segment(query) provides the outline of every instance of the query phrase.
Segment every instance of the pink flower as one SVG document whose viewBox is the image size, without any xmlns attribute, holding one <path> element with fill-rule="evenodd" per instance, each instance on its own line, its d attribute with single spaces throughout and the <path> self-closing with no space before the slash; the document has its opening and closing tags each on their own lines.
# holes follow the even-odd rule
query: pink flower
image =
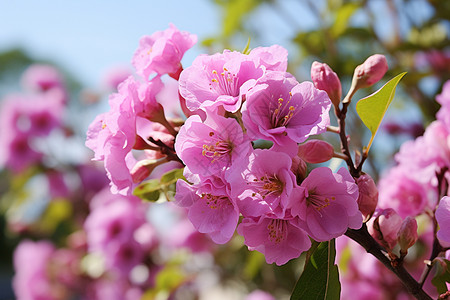
<svg viewBox="0 0 450 300">
<path fill-rule="evenodd" d="M 126 275 L 132 268 L 140 263 L 144 257 L 144 248 L 134 236 L 137 231 L 145 222 L 145 207 L 138 198 L 131 196 L 127 197 L 119 195 L 114 195 L 109 191 L 106 190 L 98 194 L 91 204 L 91 212 L 86 219 L 84 226 L 86 231 L 88 247 L 90 252 L 95 252 L 104 255 L 106 262 L 108 268 L 117 270 Z"/>
<path fill-rule="evenodd" d="M 305 230 L 311 237 L 317 241 L 326 241 L 339 236 L 343 235 L 348 228 L 357 229 L 361 227 L 362 223 L 362 216 L 358 208 L 357 200 L 359 195 L 357 186 L 346 168 L 342 168 L 336 173 L 332 173 L 331 169 L 324 167 L 319 167 L 311 171 L 307 178 L 303 181 L 301 185 L 305 190 L 304 195 L 299 194 L 298 197 L 292 198 L 290 205 L 291 211 L 294 216 L 299 216 L 302 225 Z"/>
<path fill-rule="evenodd" d="M 35 242 L 28 240 L 24 240 L 16 247 L 14 254 L 14 268 L 16 273 L 13 279 L 13 288 L 18 299 L 54 300 L 59 299 L 57 292 L 54 288 L 50 278 L 50 274 L 48 273 L 49 263 L 55 251 L 54 245 L 48 241 L 43 241 Z"/>
<path fill-rule="evenodd" d="M 379 181 L 379 195 L 378 206 L 381 208 L 392 208 L 403 218 L 407 216 L 416 216 L 423 213 L 427 209 L 434 207 L 436 199 L 435 190 L 431 185 L 431 178 L 427 175 L 432 173 L 424 169 L 420 172 L 412 172 L 409 170 L 409 166 L 400 165 L 393 168 Z M 434 172 L 434 168 L 430 171 Z"/>
<path fill-rule="evenodd" d="M 246 101 L 243 106 L 242 111 L 242 118 L 245 126 L 251 139 L 264 139 L 273 141 L 276 145 L 284 145 L 303 142 L 311 135 L 319 134 L 325 131 L 326 127 L 329 123 L 329 116 L 328 114 L 331 104 L 326 92 L 316 89 L 311 82 L 304 82 L 300 84 L 290 74 L 282 72 L 270 72 L 257 81 L 256 85 L 251 88 L 246 94 Z"/>
<path fill-rule="evenodd" d="M 254 58 L 238 52 L 233 52 L 226 50 L 222 53 L 217 53 L 210 56 L 203 55 L 196 58 L 190 67 L 187 68 L 181 73 L 179 82 L 180 86 L 179 90 L 181 95 L 186 101 L 187 108 L 192 111 L 200 109 L 205 110 L 212 110 L 220 108 L 222 106 L 226 111 L 235 112 L 241 107 L 243 93 L 255 83 L 253 82 L 264 74 L 264 68 L 256 63 Z"/>
<path fill-rule="evenodd" d="M 448 81 L 444 83 L 442 90 L 440 94 L 436 96 L 436 100 L 441 106 L 440 110 L 437 112 L 436 117 L 439 120 L 445 123 L 447 128 L 449 128 L 450 126 L 450 115 L 449 117 L 450 111 L 450 80 L 448 80 Z"/>
<path fill-rule="evenodd" d="M 134 183 L 131 172 L 137 161 L 131 152 L 135 145 L 137 140 L 141 141 L 141 139 L 137 139 L 138 130 L 137 126 L 140 119 L 144 119 L 148 120 L 160 117 L 162 109 L 161 105 L 156 102 L 156 94 L 162 89 L 162 83 L 158 76 L 148 83 L 141 83 L 130 77 L 120 85 L 118 93 L 111 95 L 109 99 L 111 110 L 108 112 L 98 116 L 89 127 L 87 134 L 86 146 L 95 152 L 94 160 L 104 160 L 108 177 L 111 181 L 111 187 L 114 192 L 125 194 L 130 194 Z"/>
<path fill-rule="evenodd" d="M 37 91 L 42 92 L 47 91 L 53 88 L 64 88 L 64 81 L 62 76 L 60 72 L 54 67 L 50 65 L 40 64 L 33 64 L 25 70 L 22 76 L 22 83 L 25 88 L 33 91 Z"/>
<path fill-rule="evenodd" d="M 231 187 L 231 196 L 236 199 L 239 208 L 244 217 L 257 217 L 266 214 L 273 214 L 281 218 L 285 216 L 286 209 L 291 197 L 297 193 L 299 188 L 296 183 L 296 178 L 290 169 L 292 164 L 292 159 L 287 155 L 281 152 L 275 152 L 271 150 L 266 150 L 256 149 L 250 155 L 246 161 L 242 161 L 237 164 L 227 173 L 226 178 Z"/>
<path fill-rule="evenodd" d="M 213 175 L 222 176 L 224 171 L 231 166 L 233 162 L 247 155 L 251 149 L 251 144 L 239 125 L 234 118 L 226 118 L 216 115 L 210 114 L 207 118 L 205 122 L 201 121 L 200 117 L 195 115 L 188 118 L 185 123 L 181 128 L 176 138 L 175 147 L 176 152 L 180 158 L 193 173 L 199 174 L 203 177 L 207 177 Z"/>
<path fill-rule="evenodd" d="M 322 90 L 326 91 L 332 102 L 335 107 L 339 107 L 339 104 L 341 100 L 342 92 L 341 84 L 340 80 L 335 72 L 326 64 L 315 61 L 311 67 L 311 78 L 316 88 Z"/>
<path fill-rule="evenodd" d="M 267 292 L 260 290 L 254 290 L 254 291 L 247 295 L 245 299 L 246 300 L 275 300 L 275 299 L 272 295 Z"/>
<path fill-rule="evenodd" d="M 177 185 L 177 192 L 175 195 L 175 200 L 177 204 L 188 208 L 188 218 L 199 232 L 208 234 L 215 243 L 223 244 L 229 241 L 233 235 L 239 219 L 239 212 L 235 203 L 228 195 L 225 188 L 219 189 L 210 184 L 194 185 L 190 185 L 182 180 L 178 180 Z"/>
<path fill-rule="evenodd" d="M 291 259 L 299 257 L 302 252 L 308 249 L 311 245 L 310 241 L 307 235 L 300 225 L 296 218 L 277 218 L 274 216 L 263 216 L 256 218 L 244 218 L 237 228 L 238 233 L 244 236 L 246 244 L 251 251 L 255 250 L 265 254 L 266 262 L 270 264 L 275 262 L 278 266 L 286 263 Z"/>
<path fill-rule="evenodd" d="M 194 35 L 184 31 L 180 31 L 171 23 L 169 28 L 163 31 L 158 31 L 149 36 L 145 36 L 140 39 L 140 44 L 133 57 L 132 64 L 136 69 L 137 73 L 146 79 L 153 73 L 157 73 L 158 75 L 169 74 L 178 78 L 178 73 L 182 71 L 181 60 L 185 52 L 193 46 L 197 41 L 197 37 Z"/>
<path fill-rule="evenodd" d="M 436 210 L 435 216 L 440 228 L 437 234 L 437 236 L 441 243 L 445 244 L 445 246 L 446 246 L 450 245 L 450 197 L 444 196 L 440 201 L 438 206 Z"/>
<path fill-rule="evenodd" d="M 287 72 L 287 63 L 288 51 L 284 48 L 278 45 L 273 45 L 269 47 L 259 47 L 255 48 L 250 51 L 249 56 L 256 60 L 256 64 L 264 66 L 267 69 L 265 70 Z"/>
</svg>

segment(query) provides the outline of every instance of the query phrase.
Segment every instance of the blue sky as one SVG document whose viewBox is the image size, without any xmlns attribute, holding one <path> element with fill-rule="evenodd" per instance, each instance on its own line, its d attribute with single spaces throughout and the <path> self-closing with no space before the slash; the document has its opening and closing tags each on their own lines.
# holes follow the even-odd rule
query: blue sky
<svg viewBox="0 0 450 300">
<path fill-rule="evenodd" d="M 200 40 L 220 31 L 221 19 L 220 12 L 209 0 L 185 1 L 166 0 L 162 1 L 89 1 L 85 0 L 69 1 L 44 0 L 36 1 L 19 1 L 4 1 L 0 10 L 0 52 L 14 47 L 20 47 L 24 49 L 33 57 L 39 59 L 49 59 L 57 63 L 76 76 L 83 84 L 93 87 L 100 83 L 100 79 L 106 70 L 115 65 L 128 65 L 134 52 L 138 45 L 140 36 L 152 34 L 154 31 L 167 29 L 169 23 L 174 23 L 178 28 L 198 35 Z M 186 55 L 186 61 L 191 61 L 201 51 L 200 47 L 196 47 Z"/>
</svg>

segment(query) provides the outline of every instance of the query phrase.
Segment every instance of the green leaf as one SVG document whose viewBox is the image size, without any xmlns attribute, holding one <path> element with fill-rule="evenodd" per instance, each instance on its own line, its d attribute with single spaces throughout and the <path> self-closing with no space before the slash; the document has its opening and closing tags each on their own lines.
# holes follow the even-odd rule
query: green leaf
<svg viewBox="0 0 450 300">
<path fill-rule="evenodd" d="M 401 79 L 407 72 L 403 72 L 392 79 L 388 82 L 376 92 L 358 101 L 356 105 L 356 110 L 361 119 L 366 126 L 371 131 L 372 135 L 365 152 L 367 154 L 373 141 L 374 137 L 389 106 L 393 99 L 395 92 L 396 87 Z"/>
<path fill-rule="evenodd" d="M 444 263 L 445 264 L 441 264 L 440 262 L 435 261 L 435 270 L 436 268 L 435 274 L 432 280 L 431 279 L 432 284 L 436 287 L 439 294 L 444 294 L 447 290 L 447 288 L 446 283 L 450 283 L 450 261 L 445 259 L 441 259 Z"/>
<path fill-rule="evenodd" d="M 344 4 L 340 7 L 338 9 L 336 13 L 336 18 L 334 23 L 330 29 L 332 34 L 334 38 L 337 38 L 345 32 L 348 26 L 349 21 L 352 15 L 359 9 L 361 5 L 358 3 L 349 2 Z"/>
<path fill-rule="evenodd" d="M 151 179 L 153 180 L 146 181 L 142 183 L 135 188 L 132 194 L 144 200 L 151 201 L 153 202 L 158 200 L 160 196 L 160 192 L 161 186 L 160 181 L 157 179 Z"/>
<path fill-rule="evenodd" d="M 179 179 L 184 179 L 183 172 L 184 169 L 182 168 L 180 169 L 174 169 L 162 175 L 160 181 L 161 185 L 169 185 L 175 183 Z"/>
<path fill-rule="evenodd" d="M 323 299 L 330 300 L 336 300 L 340 299 L 340 294 L 341 288 L 339 280 L 339 273 L 337 265 L 334 264 L 336 252 L 335 249 L 335 240 L 333 240 L 321 243 L 313 253 L 297 283 L 290 298 L 292 300 L 304 299 L 315 300 Z"/>
</svg>

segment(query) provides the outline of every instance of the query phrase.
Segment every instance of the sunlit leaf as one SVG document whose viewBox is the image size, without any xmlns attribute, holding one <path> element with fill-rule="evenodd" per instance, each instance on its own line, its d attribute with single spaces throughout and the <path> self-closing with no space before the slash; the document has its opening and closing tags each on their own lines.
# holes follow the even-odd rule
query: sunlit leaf
<svg viewBox="0 0 450 300">
<path fill-rule="evenodd" d="M 436 287 L 439 294 L 445 293 L 447 291 L 447 287 L 446 283 L 450 283 L 450 261 L 445 259 L 443 259 L 444 264 L 442 264 L 438 262 L 435 263 L 435 274 L 432 280 L 431 279 L 432 284 Z"/>
<path fill-rule="evenodd" d="M 335 240 L 333 240 L 321 243 L 313 253 L 296 285 L 291 296 L 291 300 L 307 299 L 316 300 L 322 299 L 331 300 L 336 300 L 340 299 L 340 292 L 341 288 L 339 280 L 339 273 L 337 265 L 335 265 L 335 257 L 336 253 L 335 248 Z"/>
<path fill-rule="evenodd" d="M 184 178 L 183 173 L 183 168 L 179 169 L 174 169 L 162 175 L 160 181 L 161 185 L 169 185 L 175 183 L 178 179 L 182 179 Z"/>
<path fill-rule="evenodd" d="M 160 195 L 161 185 L 159 180 L 157 179 L 153 179 L 144 182 L 139 185 L 134 189 L 133 194 L 134 195 L 144 200 L 151 201 L 153 202 L 158 200 Z"/>
<path fill-rule="evenodd" d="M 366 149 L 366 153 L 368 152 L 372 143 L 376 133 L 387 110 L 394 97 L 396 87 L 401 79 L 407 72 L 403 72 L 392 79 L 388 82 L 376 92 L 358 101 L 356 105 L 356 110 L 361 119 L 366 126 L 371 131 L 372 135 L 368 145 Z"/>
</svg>

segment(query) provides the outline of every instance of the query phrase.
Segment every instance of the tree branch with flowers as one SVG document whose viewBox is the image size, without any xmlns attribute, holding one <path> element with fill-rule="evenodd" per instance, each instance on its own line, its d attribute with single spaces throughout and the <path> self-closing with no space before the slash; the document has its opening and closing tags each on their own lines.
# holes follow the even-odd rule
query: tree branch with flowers
<svg viewBox="0 0 450 300">
<path fill-rule="evenodd" d="M 351 88 L 343 100 L 340 80 L 327 64 L 314 63 L 311 70 L 312 82 L 299 82 L 287 70 L 287 50 L 277 45 L 256 48 L 242 52 L 225 50 L 221 53 L 198 56 L 189 67 L 183 68 L 180 63 L 184 53 L 196 43 L 196 36 L 172 26 L 168 29 L 142 38 L 132 61 L 138 75 L 127 78 L 110 98 L 110 111 L 98 116 L 88 129 L 86 145 L 96 153 L 94 159 L 103 161 L 111 184 L 111 192 L 127 196 L 135 195 L 147 200 L 168 200 L 187 210 L 188 219 L 200 233 L 209 235 L 216 244 L 228 243 L 236 233 L 242 236 L 249 250 L 263 253 L 268 264 L 283 265 L 307 252 L 305 269 L 292 293 L 292 299 L 339 299 L 341 291 L 338 269 L 335 265 L 335 240 L 345 235 L 359 244 L 399 278 L 409 293 L 418 299 L 433 299 L 422 287 L 427 279 L 430 266 L 439 264 L 445 268 L 431 280 L 436 287 L 434 294 L 444 299 L 447 294 L 448 261 L 442 255 L 450 242 L 448 224 L 450 212 L 447 197 L 445 160 L 448 146 L 436 142 L 436 136 L 446 136 L 448 118 L 444 112 L 437 114 L 438 121 L 430 126 L 423 138 L 409 144 L 410 148 L 402 148 L 398 161 L 415 171 L 427 164 L 428 178 L 421 178 L 435 189 L 437 180 L 441 190 L 432 201 L 395 211 L 388 203 L 378 203 L 378 190 L 372 178 L 361 171 L 382 118 L 394 96 L 394 91 L 403 74 L 394 78 L 372 95 L 360 100 L 356 107 L 359 116 L 373 134 L 367 146 L 353 154 L 350 149 L 351 137 L 346 134 L 346 119 L 350 103 L 357 90 L 379 82 L 389 67 L 383 55 L 373 55 L 355 69 Z M 409 249 L 418 239 L 416 216 L 425 214 L 434 227 L 433 240 L 434 250 L 427 263 L 423 265 L 423 276 L 419 283 L 404 266 Z M 178 82 L 178 99 L 164 99 L 164 101 L 179 102 L 186 119 L 182 121 L 166 117 L 160 96 L 165 84 L 161 77 L 166 74 Z M 340 152 L 326 141 L 315 138 L 329 130 L 338 134 L 341 144 Z M 170 163 L 168 169 L 183 170 L 151 180 L 146 179 L 156 169 Z M 335 172 L 323 164 L 333 158 L 344 161 L 346 165 Z M 411 149 L 424 149 L 433 145 L 436 149 L 415 159 Z M 445 111 L 449 97 L 447 88 L 439 99 Z M 306 276 L 316 278 L 320 284 L 304 284 Z M 330 110 L 334 112 L 338 127 L 330 125 Z"/>
</svg>

